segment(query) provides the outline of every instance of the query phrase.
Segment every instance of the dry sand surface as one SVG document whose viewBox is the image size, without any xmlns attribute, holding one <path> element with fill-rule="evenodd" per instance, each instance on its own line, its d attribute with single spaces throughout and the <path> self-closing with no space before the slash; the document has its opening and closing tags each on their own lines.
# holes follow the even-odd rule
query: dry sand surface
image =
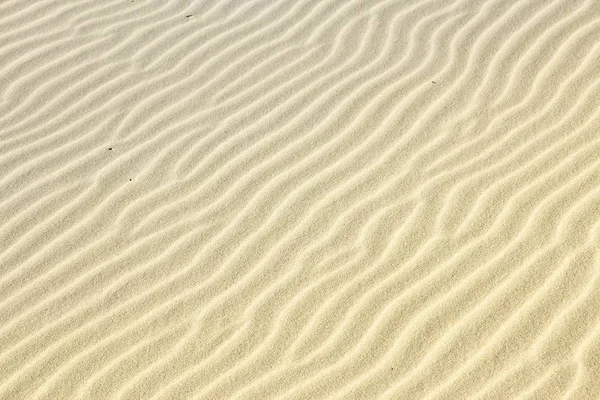
<svg viewBox="0 0 600 400">
<path fill-rule="evenodd" d="M 0 399 L 9 400 L 346 399 L 600 399 L 600 0 L 4 0 L 0 2 Z"/>
</svg>

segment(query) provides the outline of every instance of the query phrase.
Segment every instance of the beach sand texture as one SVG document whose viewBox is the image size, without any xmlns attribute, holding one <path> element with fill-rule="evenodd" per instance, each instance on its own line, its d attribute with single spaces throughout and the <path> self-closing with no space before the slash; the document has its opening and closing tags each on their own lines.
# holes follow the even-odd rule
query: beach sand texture
<svg viewBox="0 0 600 400">
<path fill-rule="evenodd" d="M 3 0 L 0 4 L 0 400 L 121 399 L 125 400 L 416 399 L 600 399 L 600 0 Z"/>
</svg>

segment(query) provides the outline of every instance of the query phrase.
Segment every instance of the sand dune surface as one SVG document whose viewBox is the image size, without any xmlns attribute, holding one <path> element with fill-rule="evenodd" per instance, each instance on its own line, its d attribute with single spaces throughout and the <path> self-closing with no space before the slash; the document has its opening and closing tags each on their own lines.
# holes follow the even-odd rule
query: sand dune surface
<svg viewBox="0 0 600 400">
<path fill-rule="evenodd" d="M 3 0 L 0 5 L 0 400 L 122 399 L 127 400 L 476 399 L 600 399 L 600 4 L 599 0 Z"/>
</svg>

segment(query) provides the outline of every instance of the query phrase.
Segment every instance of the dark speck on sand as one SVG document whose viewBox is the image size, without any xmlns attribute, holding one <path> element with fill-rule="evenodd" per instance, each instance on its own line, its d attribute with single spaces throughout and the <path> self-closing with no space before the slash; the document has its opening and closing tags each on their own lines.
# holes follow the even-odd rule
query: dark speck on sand
<svg viewBox="0 0 600 400">
<path fill-rule="evenodd" d="M 189 18 L 193 16 L 194 15 L 186 15 L 186 18 Z"/>
</svg>

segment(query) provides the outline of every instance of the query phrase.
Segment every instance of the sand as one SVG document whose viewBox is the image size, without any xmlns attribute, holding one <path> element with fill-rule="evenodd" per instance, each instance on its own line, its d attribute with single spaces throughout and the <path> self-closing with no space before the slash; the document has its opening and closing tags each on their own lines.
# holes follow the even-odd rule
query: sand
<svg viewBox="0 0 600 400">
<path fill-rule="evenodd" d="M 0 395 L 1 400 L 347 399 L 599 399 L 600 387 L 600 2 L 593 0 L 5 0 L 0 3 Z"/>
</svg>

